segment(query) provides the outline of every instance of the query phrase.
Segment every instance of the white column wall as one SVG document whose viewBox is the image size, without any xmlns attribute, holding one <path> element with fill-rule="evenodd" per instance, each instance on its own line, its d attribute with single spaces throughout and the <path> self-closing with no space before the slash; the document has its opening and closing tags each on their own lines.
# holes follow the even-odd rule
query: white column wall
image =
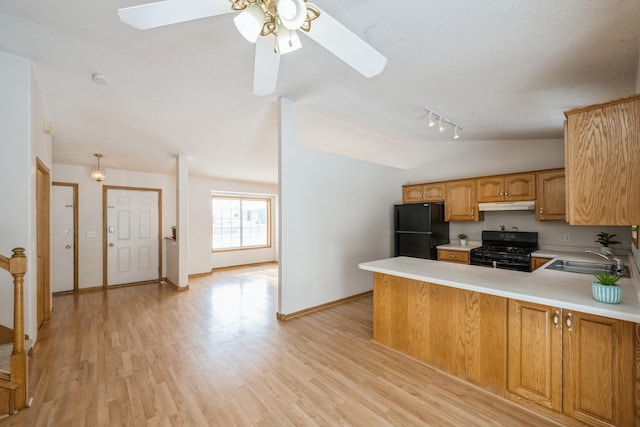
<svg viewBox="0 0 640 427">
<path fill-rule="evenodd" d="M 35 263 L 31 262 L 35 253 L 31 246 L 32 236 L 31 224 L 33 203 L 29 200 L 31 193 L 31 184 L 35 176 L 31 176 L 30 145 L 30 64 L 27 59 L 0 52 L 0 115 L 0 196 L 3 205 L 0 211 L 0 253 L 9 257 L 13 248 L 24 247 L 29 258 L 29 271 L 25 279 L 26 288 L 30 282 Z M 0 273 L 0 324 L 13 328 L 13 288 L 11 275 L 3 270 Z"/>
<path fill-rule="evenodd" d="M 392 255 L 392 205 L 401 202 L 401 186 L 405 179 L 406 172 L 401 170 L 344 157 L 303 147 L 295 144 L 299 134 L 296 129 L 295 103 L 286 99 L 280 99 L 280 217 L 281 237 L 280 260 L 279 313 L 286 315 L 364 292 L 372 289 L 372 274 L 358 269 L 358 263 L 388 257 Z"/>
<path fill-rule="evenodd" d="M 37 296 L 36 227 L 36 157 L 40 159 L 47 167 L 51 169 L 51 136 L 43 133 L 42 125 L 46 118 L 46 114 L 29 59 L 0 52 L 0 143 L 0 183 L 0 197 L 3 201 L 3 206 L 0 210 L 0 253 L 10 257 L 12 248 L 24 246 L 28 260 L 28 271 L 25 277 L 24 288 L 25 314 L 25 332 L 33 338 L 37 338 L 36 301 Z M 13 292 L 12 277 L 3 270 L 0 274 L 0 324 L 13 328 Z"/>
<path fill-rule="evenodd" d="M 188 192 L 189 182 L 188 156 L 184 154 L 179 154 L 177 160 L 177 177 L 176 181 L 177 187 L 177 199 L 176 208 L 177 222 L 178 266 L 178 280 L 175 284 L 180 287 L 188 287 L 188 238 L 189 234 L 188 201 L 189 196 Z"/>
</svg>

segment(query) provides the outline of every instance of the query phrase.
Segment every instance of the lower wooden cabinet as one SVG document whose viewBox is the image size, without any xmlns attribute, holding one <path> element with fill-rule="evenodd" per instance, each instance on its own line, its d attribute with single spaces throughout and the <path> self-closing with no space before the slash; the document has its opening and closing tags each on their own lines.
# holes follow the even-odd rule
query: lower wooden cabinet
<svg viewBox="0 0 640 427">
<path fill-rule="evenodd" d="M 469 264 L 470 260 L 470 253 L 467 251 L 458 251 L 454 250 L 438 249 L 438 261 L 442 261 L 456 263 L 465 264 Z"/>
<path fill-rule="evenodd" d="M 550 261 L 550 258 L 535 257 L 531 257 L 531 270 L 533 271 L 541 267 L 545 264 Z"/>
<path fill-rule="evenodd" d="M 508 320 L 508 392 L 563 413 L 589 425 L 600 426 L 634 426 L 635 387 L 634 368 L 634 323 L 516 300 L 509 300 Z"/>
<path fill-rule="evenodd" d="M 373 296 L 374 302 L 373 339 L 378 342 L 459 377 L 479 385 L 497 394 L 504 395 L 506 388 L 506 328 L 507 302 L 506 298 L 383 274 L 375 272 Z"/>
</svg>

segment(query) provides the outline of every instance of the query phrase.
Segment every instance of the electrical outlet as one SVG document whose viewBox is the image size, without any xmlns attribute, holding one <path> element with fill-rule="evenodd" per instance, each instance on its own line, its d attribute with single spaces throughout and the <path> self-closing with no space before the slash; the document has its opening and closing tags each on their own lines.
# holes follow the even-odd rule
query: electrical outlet
<svg viewBox="0 0 640 427">
<path fill-rule="evenodd" d="M 88 231 L 86 234 L 87 238 L 94 238 L 96 237 L 96 233 L 92 231 Z"/>
<path fill-rule="evenodd" d="M 571 240 L 571 238 L 570 234 L 564 234 L 564 241 L 568 241 L 567 242 Z"/>
</svg>

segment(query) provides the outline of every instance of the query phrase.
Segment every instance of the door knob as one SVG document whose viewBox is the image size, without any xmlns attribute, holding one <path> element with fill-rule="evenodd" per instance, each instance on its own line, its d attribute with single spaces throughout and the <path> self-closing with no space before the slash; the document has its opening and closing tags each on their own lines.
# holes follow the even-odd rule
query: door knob
<svg viewBox="0 0 640 427">
<path fill-rule="evenodd" d="M 109 247 L 114 247 L 114 243 L 109 243 Z"/>
<path fill-rule="evenodd" d="M 66 245 L 65 248 L 67 249 L 71 249 L 71 246 L 70 245 Z"/>
</svg>

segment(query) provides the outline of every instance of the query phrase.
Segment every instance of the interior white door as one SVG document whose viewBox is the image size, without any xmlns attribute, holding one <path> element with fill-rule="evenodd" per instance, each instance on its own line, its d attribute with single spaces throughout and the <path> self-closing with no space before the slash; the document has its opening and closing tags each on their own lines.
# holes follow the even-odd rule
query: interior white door
<svg viewBox="0 0 640 427">
<path fill-rule="evenodd" d="M 159 280 L 159 243 L 158 224 L 159 220 L 158 205 L 159 195 L 158 191 L 107 189 L 107 286 L 155 280 Z"/>
<path fill-rule="evenodd" d="M 74 273 L 75 269 L 74 262 L 74 191 L 74 187 L 67 185 L 53 185 L 51 192 L 51 293 L 62 292 L 74 290 Z"/>
</svg>

